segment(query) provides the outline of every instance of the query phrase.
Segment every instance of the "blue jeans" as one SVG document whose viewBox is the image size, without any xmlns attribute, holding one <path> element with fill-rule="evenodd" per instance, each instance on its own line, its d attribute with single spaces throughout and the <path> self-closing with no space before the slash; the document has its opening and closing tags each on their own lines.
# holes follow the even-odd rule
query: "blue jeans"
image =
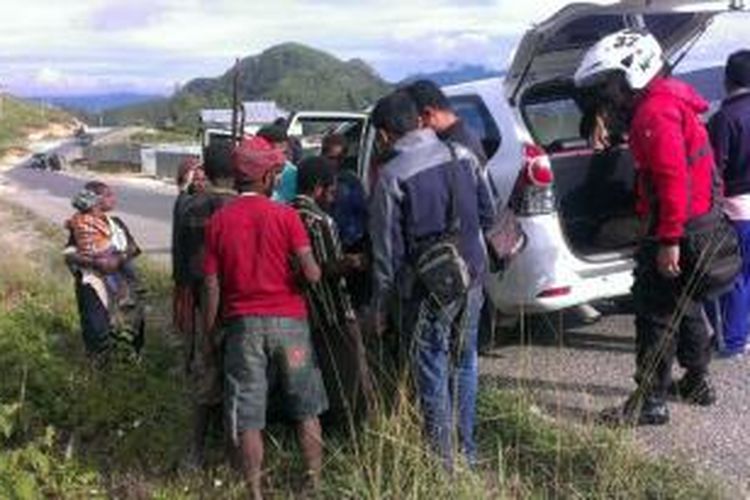
<svg viewBox="0 0 750 500">
<path fill-rule="evenodd" d="M 750 323 L 750 221 L 732 221 L 738 235 L 743 258 L 742 270 L 736 279 L 732 289 L 720 297 L 716 302 L 707 304 L 706 309 L 713 327 L 719 337 L 719 347 L 721 352 L 728 355 L 740 353 L 744 350 L 747 340 Z"/>
<path fill-rule="evenodd" d="M 459 323 L 460 341 L 457 352 L 458 356 L 454 377 L 454 388 L 458 409 L 458 430 L 461 450 L 465 455 L 469 464 L 473 466 L 476 462 L 477 447 L 474 436 L 474 432 L 478 386 L 478 332 L 484 300 L 483 286 L 479 285 L 469 290 L 465 307 Z"/>
<path fill-rule="evenodd" d="M 470 290 L 465 301 L 457 301 L 449 306 L 438 309 L 423 300 L 413 304 L 413 327 L 404 330 L 411 333 L 411 361 L 428 439 L 435 452 L 441 457 L 447 469 L 452 469 L 453 463 L 452 435 L 454 426 L 453 422 L 456 417 L 461 451 L 465 454 L 470 465 L 476 462 L 476 446 L 474 438 L 475 413 L 478 382 L 478 366 L 477 341 L 479 320 L 483 299 L 482 286 L 476 286 Z"/>
</svg>

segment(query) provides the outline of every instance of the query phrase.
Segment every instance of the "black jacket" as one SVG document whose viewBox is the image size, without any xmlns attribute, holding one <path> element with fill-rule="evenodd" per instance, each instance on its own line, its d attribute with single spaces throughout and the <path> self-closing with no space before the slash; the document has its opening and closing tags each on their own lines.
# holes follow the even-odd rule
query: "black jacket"
<svg viewBox="0 0 750 500">
<path fill-rule="evenodd" d="M 722 104 L 721 109 L 710 119 L 709 130 L 717 166 L 723 177 L 725 188 L 725 195 L 729 197 L 750 193 L 750 91 L 727 97 Z"/>
</svg>

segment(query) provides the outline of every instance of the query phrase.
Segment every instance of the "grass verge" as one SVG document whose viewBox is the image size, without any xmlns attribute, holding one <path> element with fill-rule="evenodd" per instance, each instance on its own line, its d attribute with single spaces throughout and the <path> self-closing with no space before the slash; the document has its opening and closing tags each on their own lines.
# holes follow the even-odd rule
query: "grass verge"
<svg viewBox="0 0 750 500">
<path fill-rule="evenodd" d="M 220 445 L 216 441 L 210 468 L 202 474 L 180 473 L 179 465 L 189 429 L 189 405 L 184 386 L 179 341 L 169 333 L 169 277 L 166 270 L 148 262 L 140 267 L 149 289 L 150 314 L 145 357 L 139 366 L 114 366 L 105 372 L 92 371 L 83 355 L 71 280 L 62 264 L 58 250 L 64 239 L 58 230 L 0 202 L 0 220 L 4 227 L 0 244 L 11 249 L 0 262 L 0 400 L 0 498 L 40 498 L 244 498 L 243 484 L 224 464 Z M 409 393 L 400 386 L 388 408 L 354 437 L 329 436 L 321 498 L 393 499 L 570 498 L 722 498 L 715 483 L 676 463 L 645 458 L 632 443 L 628 433 L 556 423 L 536 412 L 528 395 L 486 385 L 481 389 L 478 432 L 482 460 L 476 472 L 461 467 L 450 477 L 423 446 L 418 414 Z M 302 468 L 291 431 L 283 427 L 271 427 L 267 441 L 268 492 L 273 499 L 295 497 Z"/>
</svg>

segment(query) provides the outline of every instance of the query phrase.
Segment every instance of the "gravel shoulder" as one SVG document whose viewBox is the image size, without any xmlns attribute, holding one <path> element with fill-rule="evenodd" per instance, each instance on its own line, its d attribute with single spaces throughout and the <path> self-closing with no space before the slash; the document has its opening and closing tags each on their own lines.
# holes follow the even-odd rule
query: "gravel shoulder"
<svg viewBox="0 0 750 500">
<path fill-rule="evenodd" d="M 593 425 L 597 414 L 603 408 L 621 403 L 635 387 L 632 377 L 634 366 L 634 326 L 633 315 L 611 307 L 600 322 L 586 326 L 567 325 L 567 319 L 560 315 L 547 317 L 522 339 L 506 339 L 505 345 L 494 349 L 481 358 L 480 367 L 482 379 L 511 388 L 521 388 L 530 391 L 542 411 L 553 417 L 586 425 Z M 734 498 L 750 498 L 750 357 L 729 360 L 715 359 L 712 364 L 712 374 L 720 399 L 713 407 L 701 408 L 675 402 L 670 404 L 671 423 L 663 427 L 639 428 L 632 431 L 637 442 L 650 454 L 684 460 L 725 481 Z M 682 370 L 675 365 L 674 376 L 679 377 Z"/>
</svg>

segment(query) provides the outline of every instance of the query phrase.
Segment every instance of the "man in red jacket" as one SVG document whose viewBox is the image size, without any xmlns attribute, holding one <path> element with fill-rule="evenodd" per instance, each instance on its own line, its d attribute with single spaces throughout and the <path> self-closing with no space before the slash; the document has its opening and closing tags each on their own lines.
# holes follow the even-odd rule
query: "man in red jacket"
<svg viewBox="0 0 750 500">
<path fill-rule="evenodd" d="M 687 395 L 690 402 L 706 406 L 714 403 L 715 395 L 709 381 L 710 341 L 700 302 L 686 286 L 693 269 L 687 269 L 681 257 L 680 243 L 686 234 L 686 223 L 711 211 L 713 200 L 712 196 L 713 158 L 707 132 L 698 115 L 708 110 L 708 105 L 690 86 L 669 76 L 659 42 L 649 32 L 626 30 L 604 37 L 587 52 L 575 76 L 578 87 L 594 87 L 623 111 L 630 121 L 629 144 L 637 168 L 636 209 L 642 221 L 643 237 L 636 255 L 635 281 L 633 289 L 636 317 L 637 368 L 635 377 L 638 388 L 622 407 L 606 410 L 604 420 L 625 423 L 659 425 L 669 422 L 669 413 L 665 401 L 669 391 Z M 674 385 L 671 379 L 671 370 L 675 355 L 686 370 L 685 376 Z"/>
</svg>

